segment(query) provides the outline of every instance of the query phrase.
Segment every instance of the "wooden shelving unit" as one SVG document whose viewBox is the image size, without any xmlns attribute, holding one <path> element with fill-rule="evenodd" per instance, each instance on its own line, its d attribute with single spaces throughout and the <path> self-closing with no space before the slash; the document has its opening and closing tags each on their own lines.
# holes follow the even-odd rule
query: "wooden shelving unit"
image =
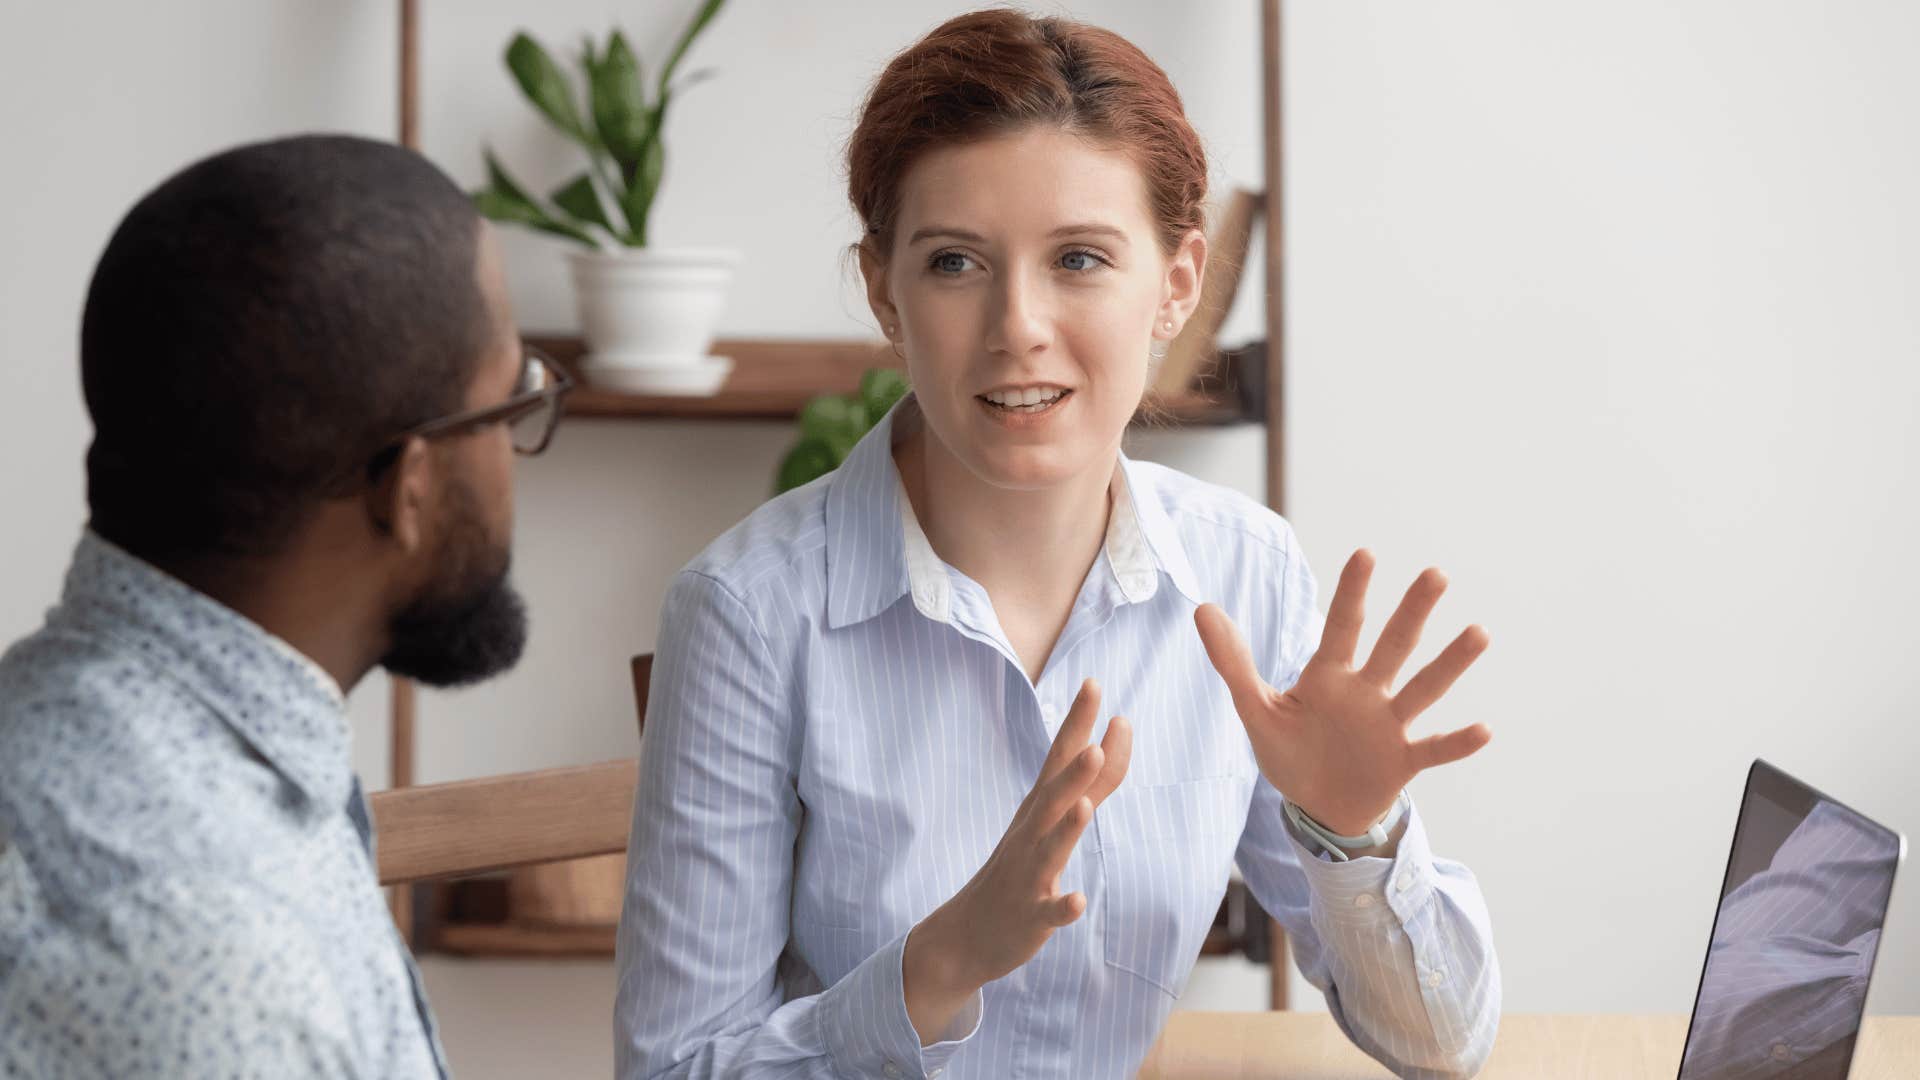
<svg viewBox="0 0 1920 1080">
<path fill-rule="evenodd" d="M 872 368 L 900 368 L 899 360 L 884 343 L 860 340 L 791 341 L 723 338 L 714 343 L 713 354 L 733 358 L 736 367 L 718 394 L 707 397 L 641 395 L 600 387 L 586 380 L 568 397 L 567 412 L 570 417 L 607 419 L 792 420 L 816 394 L 853 392 L 863 373 Z M 1178 425 L 1215 425 L 1241 421 L 1243 411 L 1236 396 L 1223 390 L 1149 402 L 1148 422 Z M 568 335 L 534 334 L 526 339 L 578 375 L 578 362 L 585 350 L 580 338 Z"/>
<path fill-rule="evenodd" d="M 710 397 L 664 397 L 626 393 L 584 383 L 571 395 L 566 409 L 570 417 L 599 420 L 790 421 L 815 394 L 853 391 L 867 369 L 900 365 L 882 341 L 733 340 L 716 341 L 713 353 L 734 358 L 735 369 L 719 393 Z M 1178 398 L 1149 401 L 1140 422 L 1155 427 L 1234 423 L 1253 413 L 1266 421 L 1266 486 L 1268 506 L 1281 511 L 1284 503 L 1283 415 L 1285 379 L 1281 39 L 1281 0 L 1259 0 L 1264 163 L 1268 185 L 1260 200 L 1265 239 L 1264 286 L 1267 331 L 1259 400 L 1250 411 L 1232 386 L 1209 383 L 1207 390 Z M 395 921 L 418 948 L 470 956 L 611 957 L 615 930 L 609 926 L 554 927 L 517 924 L 499 899 L 505 881 L 495 877 L 396 888 L 392 898 Z M 1236 880 L 1202 950 L 1204 954 L 1242 953 L 1270 965 L 1273 1008 L 1285 1008 L 1287 958 L 1284 937 Z M 400 0 L 399 125 L 402 144 L 418 149 L 419 0 Z M 392 787 L 413 784 L 415 690 L 407 680 L 394 679 L 392 695 Z M 528 339 L 565 365 L 576 365 L 584 351 L 577 336 L 536 334 Z M 411 934 L 417 912 L 424 932 L 417 942 Z"/>
</svg>

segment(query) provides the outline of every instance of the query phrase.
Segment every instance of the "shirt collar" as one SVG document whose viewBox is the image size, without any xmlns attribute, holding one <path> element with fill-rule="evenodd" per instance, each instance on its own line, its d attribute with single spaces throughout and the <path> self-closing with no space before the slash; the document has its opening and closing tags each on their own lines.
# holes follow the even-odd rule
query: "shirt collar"
<svg viewBox="0 0 1920 1080">
<path fill-rule="evenodd" d="M 837 628 L 871 619 L 908 593 L 921 613 L 936 621 L 950 622 L 953 608 L 952 579 L 918 524 L 892 456 L 895 423 L 904 408 L 917 408 L 909 395 L 861 439 L 831 477 L 826 498 L 828 603 L 828 627 Z M 1121 453 L 1114 480 L 1105 551 L 1116 582 L 1127 603 L 1143 602 L 1156 594 L 1163 573 L 1190 602 L 1202 602 L 1194 572 L 1154 485 L 1153 466 L 1136 463 Z"/>
<path fill-rule="evenodd" d="M 88 530 L 79 542 L 55 618 L 126 645 L 186 686 L 242 737 L 267 763 L 320 805 L 335 809 L 344 804 L 352 788 L 349 733 L 342 692 L 331 676 L 305 655 L 246 618 Z"/>
</svg>

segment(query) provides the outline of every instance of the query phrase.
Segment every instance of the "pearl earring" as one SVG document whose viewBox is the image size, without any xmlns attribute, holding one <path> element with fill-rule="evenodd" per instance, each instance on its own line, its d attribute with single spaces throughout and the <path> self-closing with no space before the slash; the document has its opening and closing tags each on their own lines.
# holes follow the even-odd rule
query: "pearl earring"
<svg viewBox="0 0 1920 1080">
<path fill-rule="evenodd" d="M 1170 331 L 1173 329 L 1174 325 L 1173 321 L 1169 319 L 1164 321 L 1163 325 L 1166 330 Z"/>
</svg>

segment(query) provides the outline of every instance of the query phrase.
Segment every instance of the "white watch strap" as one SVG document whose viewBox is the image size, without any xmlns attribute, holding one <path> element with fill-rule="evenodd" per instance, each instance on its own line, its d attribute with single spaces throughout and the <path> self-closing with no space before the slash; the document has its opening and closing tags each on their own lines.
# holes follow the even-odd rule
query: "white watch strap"
<svg viewBox="0 0 1920 1080">
<path fill-rule="evenodd" d="M 1334 833 L 1313 819 L 1291 801 L 1285 801 L 1285 812 L 1295 827 L 1316 841 L 1337 861 L 1349 861 L 1348 850 L 1363 850 L 1385 844 L 1390 834 L 1405 814 L 1410 801 L 1404 790 L 1397 797 L 1387 813 L 1365 833 L 1357 836 L 1345 836 Z"/>
</svg>

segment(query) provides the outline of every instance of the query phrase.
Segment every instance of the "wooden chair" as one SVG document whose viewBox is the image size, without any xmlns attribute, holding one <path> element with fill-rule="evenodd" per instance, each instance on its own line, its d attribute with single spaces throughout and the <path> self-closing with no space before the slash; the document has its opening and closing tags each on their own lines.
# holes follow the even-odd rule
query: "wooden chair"
<svg viewBox="0 0 1920 1080">
<path fill-rule="evenodd" d="M 546 890 L 565 889 L 571 873 L 595 868 L 591 878 L 601 884 L 609 873 L 603 858 L 625 853 L 638 774 L 637 757 L 590 764 L 375 792 L 369 799 L 377 835 L 378 876 L 382 885 L 416 886 L 406 907 L 410 937 L 417 950 L 482 955 L 612 955 L 613 926 L 604 920 L 594 925 L 542 924 L 512 910 L 513 879 L 490 875 L 536 867 L 549 884 Z M 640 727 L 644 722 L 652 657 L 644 654 L 631 660 Z"/>
</svg>

